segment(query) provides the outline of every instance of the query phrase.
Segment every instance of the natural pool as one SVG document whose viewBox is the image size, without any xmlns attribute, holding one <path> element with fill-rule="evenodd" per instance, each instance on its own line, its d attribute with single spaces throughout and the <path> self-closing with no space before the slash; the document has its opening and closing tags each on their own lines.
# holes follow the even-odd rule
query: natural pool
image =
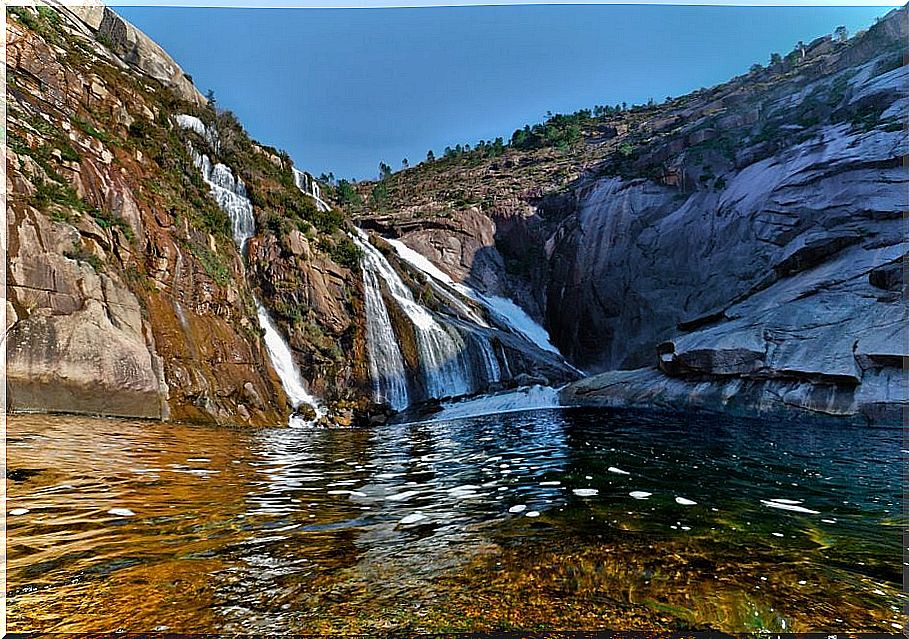
<svg viewBox="0 0 909 639">
<path fill-rule="evenodd" d="M 829 424 L 774 423 L 599 410 L 567 409 L 512 413 L 430 423 L 388 425 L 369 430 L 233 429 L 70 417 L 18 416 L 8 418 L 7 590 L 10 631 L 339 632 L 528 629 L 716 629 L 728 631 L 900 631 L 902 595 L 902 431 Z"/>
</svg>

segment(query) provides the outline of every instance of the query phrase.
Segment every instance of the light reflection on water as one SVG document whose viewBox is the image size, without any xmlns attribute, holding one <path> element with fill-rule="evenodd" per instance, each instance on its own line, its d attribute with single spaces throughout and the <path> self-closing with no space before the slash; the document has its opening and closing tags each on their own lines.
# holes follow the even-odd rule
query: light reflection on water
<svg viewBox="0 0 909 639">
<path fill-rule="evenodd" d="M 240 632 L 385 629 L 460 630 L 547 626 L 559 628 L 717 628 L 725 630 L 895 630 L 902 598 L 896 566 L 900 551 L 899 431 L 836 426 L 677 419 L 656 415 L 577 410 L 546 410 L 443 422 L 388 425 L 372 430 L 225 429 L 26 415 L 8 420 L 9 512 L 28 509 L 8 518 L 8 619 L 11 630 L 151 630 Z"/>
</svg>

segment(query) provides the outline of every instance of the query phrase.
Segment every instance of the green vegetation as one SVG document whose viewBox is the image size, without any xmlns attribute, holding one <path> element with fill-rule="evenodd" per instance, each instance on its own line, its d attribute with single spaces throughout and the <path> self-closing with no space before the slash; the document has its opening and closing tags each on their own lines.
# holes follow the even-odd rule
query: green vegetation
<svg viewBox="0 0 909 639">
<path fill-rule="evenodd" d="M 338 199 L 341 204 L 358 210 L 363 204 L 362 199 L 352 183 L 344 179 L 338 181 L 336 189 L 336 194 Z"/>
<path fill-rule="evenodd" d="M 132 229 L 128 222 L 121 217 L 116 215 L 109 211 L 91 207 L 88 211 L 98 225 L 103 229 L 118 228 L 128 240 L 132 241 L 134 234 Z"/>
<path fill-rule="evenodd" d="M 388 198 L 388 188 L 384 182 L 378 182 L 373 188 L 370 193 L 370 203 L 375 208 L 382 208 L 385 204 Z"/>
<path fill-rule="evenodd" d="M 64 257 L 77 261 L 89 264 L 96 272 L 100 272 L 104 270 L 104 266 L 102 260 L 96 255 L 88 250 L 80 243 L 69 250 L 64 250 Z"/>
<path fill-rule="evenodd" d="M 49 42 L 55 44 L 61 44 L 63 40 L 61 32 L 58 28 L 60 17 L 57 11 L 47 6 L 39 6 L 34 9 L 22 6 L 8 6 L 6 15 L 13 18 L 42 37 Z"/>
<path fill-rule="evenodd" d="M 362 252 L 349 237 L 344 236 L 335 239 L 333 245 L 329 248 L 328 253 L 335 262 L 352 270 L 359 268 Z"/>
<path fill-rule="evenodd" d="M 39 180 L 35 184 L 35 193 L 31 199 L 32 205 L 43 212 L 47 212 L 51 206 L 55 204 L 79 212 L 86 210 L 86 205 L 71 186 L 60 184 L 54 181 Z M 64 221 L 71 219 L 71 215 L 66 212 Z"/>
<path fill-rule="evenodd" d="M 90 136 L 106 144 L 117 145 L 117 141 L 105 132 L 97 129 L 91 122 L 78 116 L 74 116 L 72 120 L 81 131 Z"/>
<path fill-rule="evenodd" d="M 184 247 L 188 248 L 193 255 L 198 258 L 206 273 L 219 285 L 224 286 L 230 283 L 231 279 L 231 271 L 229 265 L 220 254 L 214 252 L 207 246 L 198 242 L 186 242 Z"/>
<path fill-rule="evenodd" d="M 43 212 L 47 213 L 56 221 L 71 223 L 75 220 L 73 213 L 88 213 L 102 229 L 107 230 L 113 228 L 119 229 L 130 242 L 134 236 L 133 231 L 128 222 L 121 217 L 109 211 L 90 206 L 80 197 L 71 186 L 52 181 L 38 180 L 35 184 L 35 193 L 31 199 L 32 205 Z"/>
</svg>

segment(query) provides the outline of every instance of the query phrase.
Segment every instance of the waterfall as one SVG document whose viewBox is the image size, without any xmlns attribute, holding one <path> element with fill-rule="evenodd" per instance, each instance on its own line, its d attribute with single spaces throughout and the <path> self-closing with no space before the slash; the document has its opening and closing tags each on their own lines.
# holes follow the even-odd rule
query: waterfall
<svg viewBox="0 0 909 639">
<path fill-rule="evenodd" d="M 406 373 L 403 357 L 399 348 L 386 307 L 382 298 L 380 285 L 375 270 L 363 268 L 364 293 L 367 322 L 367 337 L 368 365 L 373 385 L 374 397 L 377 402 L 386 402 L 395 410 L 401 410 L 409 404 Z"/>
<path fill-rule="evenodd" d="M 228 166 L 220 163 L 212 165 L 208 156 L 194 151 L 193 156 L 194 163 L 200 170 L 204 180 L 209 187 L 210 192 L 222 210 L 228 214 L 232 224 L 232 235 L 242 254 L 248 241 L 255 233 L 255 224 L 252 205 L 247 195 L 244 182 L 237 176 L 236 180 Z"/>
<path fill-rule="evenodd" d="M 512 332 L 523 337 L 543 350 L 556 354 L 560 354 L 557 348 L 551 344 L 546 330 L 536 322 L 519 306 L 509 299 L 496 296 L 485 295 L 464 284 L 455 282 L 450 276 L 439 269 L 428 259 L 399 240 L 387 239 L 386 241 L 393 247 L 401 258 L 439 283 L 484 306 L 492 317 Z M 474 321 L 482 326 L 489 325 L 481 319 L 474 319 Z M 471 311 L 465 311 L 472 319 L 477 315 Z M 462 302 L 458 307 L 465 306 Z"/>
<path fill-rule="evenodd" d="M 474 417 L 532 410 L 562 408 L 559 398 L 559 389 L 546 386 L 537 385 L 510 391 L 457 401 L 447 402 L 442 406 L 442 410 L 434 415 L 427 421 L 436 422 Z"/>
<path fill-rule="evenodd" d="M 482 355 L 487 380 L 492 383 L 501 381 L 501 369 L 499 365 L 497 357 L 488 337 L 483 334 L 478 340 L 481 355 Z"/>
<path fill-rule="evenodd" d="M 292 405 L 296 408 L 304 404 L 312 406 L 319 415 L 318 401 L 308 392 L 298 369 L 294 363 L 290 348 L 284 340 L 263 305 L 256 300 L 257 315 L 260 325 L 263 329 L 266 348 L 274 368 Z"/>
<path fill-rule="evenodd" d="M 380 281 L 384 283 L 397 305 L 410 321 L 414 329 L 416 341 L 426 393 L 429 397 L 438 398 L 468 394 L 474 389 L 466 345 L 460 334 L 456 330 L 437 321 L 430 311 L 415 301 L 411 292 L 381 253 L 370 244 L 365 233 L 358 229 L 353 239 L 363 254 L 364 285 L 375 301 L 384 305 L 381 295 Z M 367 323 L 376 325 L 367 331 L 387 336 L 381 341 L 375 339 L 369 349 L 377 351 L 377 356 L 373 361 L 377 368 L 384 359 L 394 359 L 393 350 L 386 343 L 394 343 L 394 349 L 398 348 L 391 330 L 391 325 L 386 310 L 384 314 L 369 314 Z"/>
<path fill-rule="evenodd" d="M 199 169 L 215 200 L 231 221 L 233 238 L 243 256 L 248 241 L 255 233 L 255 223 L 252 204 L 248 198 L 244 183 L 239 176 L 235 178 L 229 167 L 220 163 L 212 165 L 208 156 L 193 149 L 190 144 L 190 150 L 194 164 Z M 290 348 L 268 314 L 264 306 L 254 297 L 259 324 L 263 331 L 266 350 L 288 398 L 295 410 L 304 404 L 312 407 L 318 418 L 327 413 L 315 397 L 307 391 L 302 377 L 294 362 Z M 207 140 L 213 148 L 217 148 L 218 135 L 214 129 L 210 131 L 197 117 L 186 115 L 178 115 L 175 120 L 179 126 L 193 130 Z M 303 421 L 291 415 L 290 425 L 298 425 Z"/>
<path fill-rule="evenodd" d="M 317 207 L 320 211 L 328 211 L 332 208 L 321 198 L 321 191 L 317 182 L 313 179 L 311 175 L 299 170 L 295 167 L 292 167 L 292 171 L 294 182 L 298 189 L 310 196 L 315 200 Z"/>
</svg>

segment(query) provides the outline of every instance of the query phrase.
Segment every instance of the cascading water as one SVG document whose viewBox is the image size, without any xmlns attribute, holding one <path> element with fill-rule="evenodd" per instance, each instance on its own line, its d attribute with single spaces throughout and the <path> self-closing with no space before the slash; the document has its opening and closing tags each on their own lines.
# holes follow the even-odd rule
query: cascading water
<svg viewBox="0 0 909 639">
<path fill-rule="evenodd" d="M 455 281 L 422 255 L 399 240 L 387 239 L 388 244 L 392 246 L 401 258 L 433 279 L 466 297 L 483 305 L 496 320 L 512 332 L 525 338 L 543 350 L 558 354 L 558 349 L 551 344 L 546 330 L 532 319 L 524 310 L 512 301 L 502 297 L 485 295 L 466 285 Z M 481 320 L 473 320 L 483 326 L 488 325 Z"/>
<path fill-rule="evenodd" d="M 321 191 L 318 185 L 311 176 L 299 170 L 295 167 L 292 167 L 292 171 L 294 182 L 298 189 L 310 196 L 315 200 L 317 208 L 322 211 L 328 211 L 331 207 L 321 199 Z"/>
<path fill-rule="evenodd" d="M 209 187 L 212 195 L 218 203 L 221 209 L 227 213 L 232 223 L 232 232 L 235 243 L 239 246 L 242 253 L 248 240 L 255 234 L 255 224 L 252 205 L 247 195 L 244 182 L 237 176 L 236 180 L 228 166 L 220 163 L 212 165 L 207 155 L 194 151 L 193 156 L 194 163 L 200 170 L 204 180 Z"/>
<path fill-rule="evenodd" d="M 267 351 L 274 368 L 291 403 L 296 408 L 304 404 L 312 407 L 321 418 L 325 411 L 319 405 L 317 399 L 308 392 L 298 369 L 294 363 L 291 351 L 289 347 L 274 324 L 266 309 L 256 299 L 257 316 L 264 333 L 264 339 Z M 294 424 L 297 420 L 292 416 L 290 423 Z"/>
<path fill-rule="evenodd" d="M 220 207 L 231 219 L 233 238 L 243 255 L 248 241 L 255 233 L 255 223 L 252 204 L 249 199 L 243 181 L 233 175 L 229 167 L 220 163 L 212 165 L 208 156 L 190 148 L 193 161 Z M 307 391 L 302 377 L 293 360 L 290 348 L 268 314 L 264 306 L 254 297 L 259 324 L 264 333 L 264 341 L 272 364 L 295 411 L 304 404 L 312 407 L 318 419 L 327 413 L 315 397 Z M 176 121 L 181 127 L 193 130 L 209 142 L 213 147 L 217 148 L 217 136 L 215 132 L 210 132 L 198 118 L 186 115 L 178 115 Z M 290 425 L 298 425 L 307 423 L 291 415 Z"/>
<path fill-rule="evenodd" d="M 406 407 L 409 401 L 406 372 L 403 357 L 399 348 L 387 310 L 381 295 L 380 283 L 374 270 L 363 268 L 365 308 L 367 319 L 367 335 L 368 365 L 373 385 L 374 397 L 377 402 L 385 402 L 395 410 L 400 410 Z"/>
<path fill-rule="evenodd" d="M 433 415 L 428 421 L 436 422 L 488 415 L 497 415 L 505 413 L 532 410 L 562 408 L 559 398 L 559 389 L 546 386 L 536 385 L 520 389 L 457 401 L 448 402 L 443 405 L 441 411 Z"/>
<path fill-rule="evenodd" d="M 464 395 L 473 391 L 474 386 L 468 358 L 467 345 L 457 331 L 437 321 L 431 312 L 415 301 L 411 292 L 381 253 L 369 243 L 368 238 L 364 232 L 358 230 L 353 239 L 363 254 L 364 284 L 375 301 L 384 307 L 379 282 L 383 282 L 399 307 L 413 325 L 423 378 L 427 396 L 435 398 Z M 369 349 L 376 349 L 375 365 L 379 367 L 381 360 L 394 358 L 393 351 L 386 343 L 394 343 L 394 350 L 398 347 L 392 331 L 389 339 L 375 340 Z M 389 335 L 391 324 L 386 311 L 384 317 L 380 314 L 370 314 L 367 319 L 368 324 L 375 324 L 374 329 L 367 329 L 375 334 Z"/>
</svg>

